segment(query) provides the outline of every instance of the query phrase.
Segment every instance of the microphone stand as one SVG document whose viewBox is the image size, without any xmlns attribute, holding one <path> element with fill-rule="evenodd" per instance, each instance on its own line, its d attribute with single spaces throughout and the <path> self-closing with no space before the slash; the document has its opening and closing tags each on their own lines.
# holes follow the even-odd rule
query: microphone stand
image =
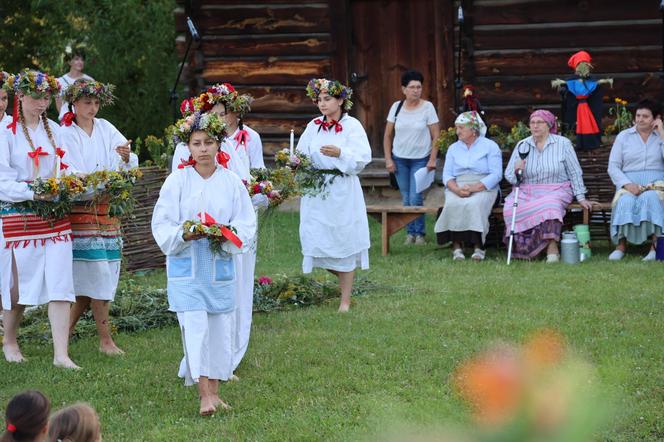
<svg viewBox="0 0 664 442">
<path fill-rule="evenodd" d="M 178 87 L 183 69 L 188 57 L 189 52 L 193 41 L 199 41 L 200 37 L 190 17 L 187 17 L 187 23 L 190 35 L 182 61 L 174 84 L 170 94 L 169 102 L 172 106 L 173 114 L 173 121 L 176 122 L 179 116 L 178 99 L 177 87 Z"/>
</svg>

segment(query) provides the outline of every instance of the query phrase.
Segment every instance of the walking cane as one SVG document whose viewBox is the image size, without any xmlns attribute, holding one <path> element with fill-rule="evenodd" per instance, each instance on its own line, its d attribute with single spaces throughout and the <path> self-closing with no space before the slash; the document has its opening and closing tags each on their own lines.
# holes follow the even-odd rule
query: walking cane
<svg viewBox="0 0 664 442">
<path fill-rule="evenodd" d="M 515 194 L 513 202 L 512 218 L 511 223 L 509 241 L 508 250 L 507 265 L 509 265 L 511 261 L 513 242 L 515 232 L 515 228 L 516 212 L 517 211 L 519 194 L 520 186 L 523 180 L 523 169 L 519 169 L 516 173 L 516 185 Z M 516 147 L 519 156 L 522 161 L 526 159 L 529 154 L 530 150 L 530 146 L 528 144 L 528 148 L 525 152 L 520 149 L 523 142 Z"/>
</svg>

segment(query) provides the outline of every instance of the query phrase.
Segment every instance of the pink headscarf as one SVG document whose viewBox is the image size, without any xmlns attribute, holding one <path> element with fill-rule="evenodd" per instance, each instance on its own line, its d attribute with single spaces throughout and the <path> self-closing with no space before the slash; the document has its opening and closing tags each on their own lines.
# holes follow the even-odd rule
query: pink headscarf
<svg viewBox="0 0 664 442">
<path fill-rule="evenodd" d="M 556 118 L 550 111 L 542 109 L 538 109 L 533 112 L 529 117 L 529 121 L 536 117 L 540 117 L 546 122 L 550 129 L 550 133 L 557 134 L 557 125 Z"/>
</svg>

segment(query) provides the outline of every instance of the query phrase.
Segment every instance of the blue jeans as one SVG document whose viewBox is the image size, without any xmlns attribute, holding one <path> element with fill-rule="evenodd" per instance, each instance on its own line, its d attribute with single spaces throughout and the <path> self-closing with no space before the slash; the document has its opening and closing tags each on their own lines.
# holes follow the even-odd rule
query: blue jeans
<svg viewBox="0 0 664 442">
<path fill-rule="evenodd" d="M 421 193 L 416 193 L 416 188 L 414 174 L 416 171 L 426 166 L 429 160 L 429 156 L 419 159 L 413 159 L 401 158 L 393 155 L 393 160 L 396 166 L 396 170 L 395 174 L 402 198 L 402 202 L 404 206 L 421 206 L 423 203 L 423 198 Z M 425 236 L 425 223 L 424 214 L 407 225 L 406 228 L 407 234 L 418 236 Z"/>
</svg>

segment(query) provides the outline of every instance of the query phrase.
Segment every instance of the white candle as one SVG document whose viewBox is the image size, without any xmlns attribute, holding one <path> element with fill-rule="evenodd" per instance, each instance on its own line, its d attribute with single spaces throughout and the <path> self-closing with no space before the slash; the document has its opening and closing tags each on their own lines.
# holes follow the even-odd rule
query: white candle
<svg viewBox="0 0 664 442">
<path fill-rule="evenodd" d="M 291 129 L 290 134 L 290 155 L 292 156 L 294 153 L 294 129 Z"/>
<path fill-rule="evenodd" d="M 202 190 L 200 197 L 199 204 L 199 211 L 202 224 L 206 223 L 206 214 L 204 206 L 204 194 Z"/>
<path fill-rule="evenodd" d="M 61 160 L 60 156 L 56 154 L 56 167 L 55 176 L 56 178 L 60 178 L 61 166 Z"/>
</svg>

